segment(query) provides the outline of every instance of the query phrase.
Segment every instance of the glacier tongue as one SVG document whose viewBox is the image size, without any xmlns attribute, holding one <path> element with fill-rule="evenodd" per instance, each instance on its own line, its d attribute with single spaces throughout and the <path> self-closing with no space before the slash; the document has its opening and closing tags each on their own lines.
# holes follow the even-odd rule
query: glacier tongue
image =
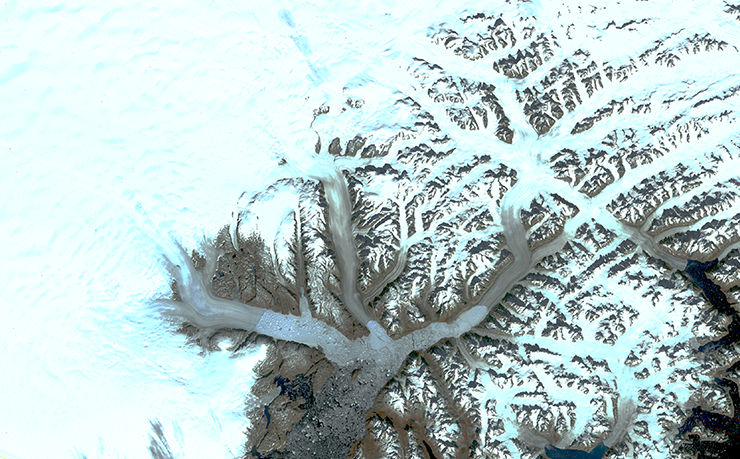
<svg viewBox="0 0 740 459">
<path fill-rule="evenodd" d="M 345 367 L 360 359 L 371 359 L 381 366 L 395 373 L 400 362 L 412 351 L 424 349 L 443 338 L 458 337 L 469 330 L 483 320 L 487 313 L 487 308 L 481 304 L 463 313 L 452 323 L 436 323 L 396 340 L 390 338 L 385 330 L 375 321 L 371 321 L 367 324 L 371 334 L 353 341 L 348 339 L 334 328 L 319 320 L 311 317 L 286 315 L 267 310 L 262 315 L 254 330 L 267 336 L 320 348 L 329 360 L 341 367 Z"/>
</svg>

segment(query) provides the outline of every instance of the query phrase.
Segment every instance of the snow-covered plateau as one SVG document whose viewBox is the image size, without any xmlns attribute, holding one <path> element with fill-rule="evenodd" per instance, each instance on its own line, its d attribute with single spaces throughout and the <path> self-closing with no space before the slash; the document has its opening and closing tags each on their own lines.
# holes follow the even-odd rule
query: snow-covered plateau
<svg viewBox="0 0 740 459">
<path fill-rule="evenodd" d="M 5 4 L 0 60 L 2 206 L 0 229 L 7 246 L 2 276 L 4 334 L 0 340 L 0 457 L 54 457 L 446 459 L 459 458 L 723 458 L 740 448 L 740 123 L 740 5 L 724 1 L 621 1 L 589 3 L 576 1 L 377 2 L 224 4 L 217 2 L 124 5 L 115 3 Z"/>
</svg>

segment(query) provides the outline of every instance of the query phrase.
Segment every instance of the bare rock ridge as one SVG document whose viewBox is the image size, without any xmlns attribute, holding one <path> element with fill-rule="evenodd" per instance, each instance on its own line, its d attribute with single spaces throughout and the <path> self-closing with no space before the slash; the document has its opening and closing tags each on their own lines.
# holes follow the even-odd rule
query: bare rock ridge
<svg viewBox="0 0 740 459">
<path fill-rule="evenodd" d="M 352 126 L 352 116 L 374 117 L 373 104 L 346 97 L 314 109 L 311 128 L 319 141 L 305 148 L 311 173 L 290 154 L 281 162 L 279 178 L 260 194 L 242 197 L 235 220 L 189 256 L 177 243 L 162 242 L 173 280 L 173 298 L 158 301 L 161 312 L 207 352 L 221 352 L 220 341 L 230 340 L 232 353 L 246 346 L 265 345 L 268 357 L 257 367 L 244 449 L 245 458 L 553 458 L 580 450 L 583 457 L 627 458 L 702 457 L 702 441 L 715 448 L 733 433 L 739 373 L 737 300 L 740 289 L 740 201 L 740 139 L 736 112 L 740 83 L 736 8 L 725 5 L 702 23 L 654 14 L 641 6 L 578 7 L 565 3 L 552 10 L 524 4 L 452 18 L 430 29 L 426 45 L 435 51 L 406 63 L 414 91 L 399 98 L 387 124 L 395 129 L 337 135 L 333 126 Z M 721 420 L 721 433 L 711 432 L 712 419 Z M 719 308 L 711 292 L 721 292 L 725 302 Z M 274 219 L 269 231 L 256 223 Z"/>
</svg>

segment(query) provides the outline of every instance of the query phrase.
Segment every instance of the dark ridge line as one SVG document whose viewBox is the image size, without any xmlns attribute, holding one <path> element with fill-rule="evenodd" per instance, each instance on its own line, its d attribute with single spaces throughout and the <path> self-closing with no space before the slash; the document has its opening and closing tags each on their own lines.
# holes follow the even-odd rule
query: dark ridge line
<svg viewBox="0 0 740 459">
<path fill-rule="evenodd" d="M 155 419 L 154 421 L 150 420 L 150 426 L 156 435 L 156 439 L 150 432 L 149 436 L 150 444 L 148 449 L 152 459 L 173 459 L 173 455 L 164 434 L 161 423 Z"/>
</svg>

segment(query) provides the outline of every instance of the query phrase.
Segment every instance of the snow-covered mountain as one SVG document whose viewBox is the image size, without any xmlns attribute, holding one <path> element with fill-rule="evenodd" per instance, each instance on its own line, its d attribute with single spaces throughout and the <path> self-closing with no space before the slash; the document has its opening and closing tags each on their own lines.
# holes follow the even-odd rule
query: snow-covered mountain
<svg viewBox="0 0 740 459">
<path fill-rule="evenodd" d="M 739 240 L 737 189 L 740 162 L 736 116 L 740 35 L 734 7 L 725 3 L 700 7 L 619 2 L 601 7 L 554 2 L 492 5 L 459 11 L 428 26 L 426 38 L 400 50 L 406 65 L 392 74 L 398 88 L 393 104 L 355 95 L 368 81 L 314 103 L 310 94 L 300 109 L 307 113 L 302 141 L 278 152 L 284 172 L 265 191 L 243 198 L 235 218 L 199 256 L 201 271 L 177 248 L 170 249 L 178 296 L 163 309 L 167 315 L 184 318 L 205 348 L 213 345 L 227 328 L 236 348 L 252 341 L 268 344 L 270 355 L 254 393 L 260 399 L 249 415 L 258 420 L 247 434 L 247 457 L 537 457 L 554 448 L 590 451 L 603 443 L 606 457 L 673 457 L 689 453 L 677 431 L 695 404 L 728 414 L 728 400 L 718 394 L 713 377 L 737 356 L 734 342 L 709 355 L 701 345 L 722 337 L 733 316 L 716 311 L 683 271 L 689 260 L 723 259 L 716 277 L 725 289 L 736 288 L 734 250 Z M 259 220 L 280 214 L 271 232 L 262 231 Z M 283 11 L 285 22 L 294 26 L 291 14 Z"/>
<path fill-rule="evenodd" d="M 10 15 L 19 34 L 27 21 L 62 41 L 73 35 L 83 54 L 112 56 L 76 64 L 95 92 L 74 81 L 69 92 L 35 88 L 55 67 L 44 43 L 0 75 L 0 85 L 58 101 L 40 111 L 69 121 L 62 131 L 43 129 L 34 137 L 35 111 L 4 136 L 18 164 L 40 164 L 51 174 L 70 173 L 89 188 L 126 209 L 127 217 L 99 227 L 125 235 L 147 233 L 146 242 L 131 243 L 109 264 L 139 266 L 121 302 L 137 300 L 121 314 L 86 313 L 70 339 L 108 342 L 92 361 L 97 367 L 120 368 L 128 349 L 159 363 L 154 367 L 131 365 L 142 386 L 126 395 L 145 393 L 146 382 L 183 391 L 186 433 L 147 413 L 148 454 L 154 457 L 191 457 L 187 445 L 206 412 L 227 456 L 274 458 L 416 458 L 701 457 L 702 452 L 736 447 L 740 324 L 736 307 L 740 282 L 740 132 L 737 118 L 740 78 L 740 6 L 726 2 L 622 1 L 596 5 L 571 1 L 499 1 L 404 6 L 376 3 L 269 5 L 246 11 L 193 5 L 201 22 L 179 9 L 117 9 L 107 12 L 86 7 L 15 8 Z M 85 136 L 80 126 L 95 119 L 110 150 L 105 157 L 64 165 L 65 146 Z M 109 96 L 134 67 L 149 89 L 133 98 Z M 212 103 L 194 104 L 186 123 L 171 108 L 185 109 L 203 87 L 213 91 Z M 225 430 L 210 405 L 223 392 L 232 410 Z M 76 381 L 74 374 L 53 366 L 47 380 Z M 101 29 L 117 54 L 91 45 Z M 264 352 L 252 375 L 236 364 Z M 90 114 L 80 119 L 70 103 L 78 94 Z M 90 275 L 108 279 L 123 272 L 108 266 Z M 159 345 L 137 344 L 136 326 Z M 198 371 L 171 371 L 186 361 L 198 362 Z M 116 122 L 119 137 L 106 134 L 106 119 Z M 96 240 L 88 220 L 79 223 L 88 239 Z M 56 139 L 42 148 L 30 141 L 45 136 Z M 111 378 L 95 376 L 83 392 Z M 131 176 L 140 176 L 156 184 L 134 185 Z M 80 457 L 93 457 L 89 446 L 77 449 Z M 18 45 L 1 50 L 16 60 Z M 105 242 L 107 254 L 124 236 Z M 160 149 L 131 140 L 143 136 Z"/>
</svg>

